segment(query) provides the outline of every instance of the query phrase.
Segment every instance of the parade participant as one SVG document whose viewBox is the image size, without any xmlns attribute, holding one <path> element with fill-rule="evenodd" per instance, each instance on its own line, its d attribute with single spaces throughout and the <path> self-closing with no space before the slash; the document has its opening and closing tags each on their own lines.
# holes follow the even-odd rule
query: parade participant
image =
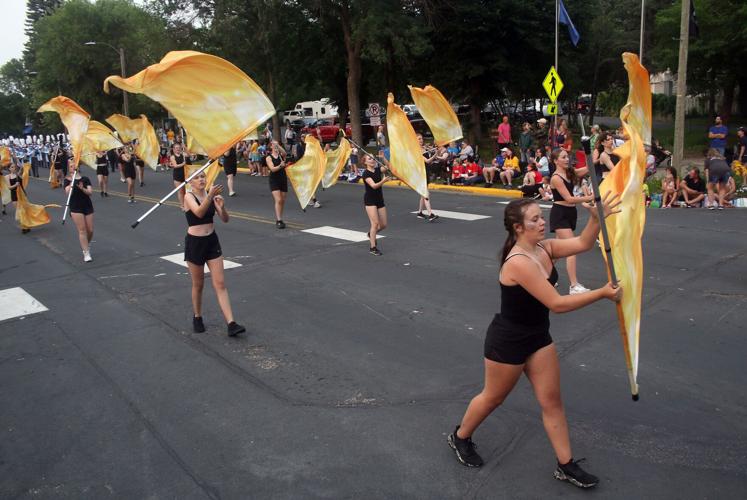
<svg viewBox="0 0 747 500">
<path fill-rule="evenodd" d="M 107 155 L 106 151 L 98 151 L 96 154 L 96 173 L 101 197 L 108 197 L 108 179 L 109 171 Z"/>
<path fill-rule="evenodd" d="M 237 152 L 235 147 L 231 147 L 224 153 L 223 160 L 223 168 L 227 179 L 228 193 L 229 197 L 232 197 L 236 195 L 234 188 L 234 179 L 237 173 Z"/>
<path fill-rule="evenodd" d="M 273 140 L 271 143 L 271 151 L 265 160 L 267 168 L 270 170 L 269 179 L 270 188 L 274 201 L 274 208 L 276 220 L 276 228 L 283 230 L 286 226 L 282 219 L 283 215 L 284 205 L 287 196 L 288 186 L 288 181 L 285 169 L 287 165 L 285 156 L 279 146 L 278 142 Z"/>
<path fill-rule="evenodd" d="M 202 171 L 190 180 L 191 191 L 185 198 L 186 210 L 185 214 L 189 226 L 185 240 L 185 260 L 188 266 L 192 282 L 191 294 L 193 309 L 193 329 L 196 334 L 206 332 L 202 317 L 202 295 L 204 284 L 204 266 L 207 265 L 211 275 L 211 280 L 218 302 L 227 324 L 227 332 L 230 337 L 246 331 L 244 327 L 238 324 L 234 320 L 228 292 L 224 280 L 224 266 L 221 247 L 217 234 L 215 233 L 213 219 L 216 214 L 226 224 L 229 220 L 229 215 L 225 208 L 221 185 L 214 185 L 206 192 L 207 176 Z"/>
<path fill-rule="evenodd" d="M 180 186 L 185 180 L 185 172 L 186 158 L 182 151 L 182 145 L 178 143 L 174 143 L 172 149 L 172 153 L 169 162 L 169 168 L 172 168 L 172 178 L 174 187 Z M 183 211 L 186 210 L 184 202 L 185 194 L 185 188 L 183 185 L 177 193 L 180 206 Z"/>
<path fill-rule="evenodd" d="M 584 471 L 573 458 L 567 422 L 560 393 L 559 366 L 557 351 L 549 332 L 549 311 L 560 313 L 573 311 L 605 298 L 619 303 L 623 290 L 609 283 L 601 288 L 574 296 L 562 296 L 555 290 L 558 274 L 553 261 L 590 250 L 596 241 L 600 228 L 596 210 L 585 204 L 590 213 L 589 222 L 580 236 L 569 239 L 544 239 L 545 224 L 540 206 L 533 200 L 521 199 L 510 202 L 504 212 L 504 225 L 508 234 L 503 248 L 499 278 L 501 294 L 501 312 L 495 316 L 487 330 L 484 347 L 485 384 L 482 392 L 472 399 L 460 423 L 448 437 L 448 442 L 462 465 L 480 467 L 484 462 L 476 451 L 471 437 L 477 428 L 510 394 L 523 372 L 529 379 L 541 408 L 544 427 L 556 455 L 558 464 L 553 477 L 583 488 L 594 487 L 599 479 Z M 603 201 L 605 216 L 619 212 L 620 201 L 615 197 L 606 197 Z"/>
<path fill-rule="evenodd" d="M 550 180 L 554 200 L 550 214 L 550 231 L 556 233 L 558 239 L 573 239 L 577 221 L 577 213 L 576 204 L 590 202 L 594 196 L 573 196 L 573 191 L 577 176 L 582 176 L 586 174 L 586 167 L 575 169 L 570 166 L 568 152 L 562 149 L 555 149 L 552 154 L 552 159 L 556 169 Z M 570 254 L 566 260 L 566 268 L 570 282 L 569 293 L 574 294 L 583 293 L 589 290 L 577 281 L 575 254 Z"/>
<path fill-rule="evenodd" d="M 600 183 L 614 168 L 621 158 L 613 153 L 614 147 L 614 137 L 608 132 L 600 133 L 592 158 L 596 176 Z"/>
<path fill-rule="evenodd" d="M 9 173 L 6 177 L 7 181 L 7 185 L 10 191 L 10 203 L 6 206 L 14 206 L 15 203 L 17 203 L 18 199 L 17 189 L 21 186 L 21 179 L 18 175 L 18 171 L 17 166 L 13 160 L 9 166 Z M 3 207 L 3 213 L 5 213 L 5 207 Z"/>
<path fill-rule="evenodd" d="M 131 151 L 130 147 L 128 146 L 124 148 L 124 149 L 119 159 L 120 170 L 126 179 L 127 187 L 128 203 L 135 203 L 135 188 L 136 170 L 134 154 Z"/>
<path fill-rule="evenodd" d="M 425 219 L 429 222 L 433 221 L 439 218 L 439 216 L 433 213 L 429 198 L 421 196 L 419 200 L 418 210 L 416 216 L 419 218 Z M 431 149 L 429 149 L 425 146 L 422 134 L 417 134 L 416 136 L 423 155 L 425 165 L 430 164 L 433 158 L 439 158 Z M 384 161 L 388 161 L 385 157 L 386 154 L 384 149 L 379 150 L 379 157 L 384 159 Z M 427 216 L 422 210 L 427 210 Z"/>
<path fill-rule="evenodd" d="M 137 178 L 140 187 L 144 187 L 144 181 L 145 163 L 143 159 L 139 157 L 136 153 L 133 152 L 133 158 L 134 156 Z M 136 140 L 133 144 L 137 144 Z"/>
<path fill-rule="evenodd" d="M 387 213 L 384 201 L 382 189 L 383 184 L 392 179 L 388 175 L 382 176 L 382 170 L 388 170 L 387 168 L 379 165 L 372 155 L 366 155 L 364 162 L 366 167 L 362 176 L 365 187 L 364 200 L 365 209 L 370 222 L 370 229 L 368 233 L 370 244 L 370 253 L 377 256 L 383 255 L 377 246 L 376 235 L 387 227 Z"/>
<path fill-rule="evenodd" d="M 55 168 L 54 177 L 55 179 L 53 183 L 54 188 L 58 187 L 62 183 L 62 179 L 68 175 L 68 168 L 69 156 L 67 151 L 64 145 L 60 144 L 57 147 L 57 155 L 56 153 L 54 168 Z"/>
<path fill-rule="evenodd" d="M 91 262 L 92 258 L 90 252 L 90 243 L 92 239 L 94 226 L 93 215 L 94 211 L 91 197 L 93 192 L 91 183 L 89 177 L 81 176 L 77 170 L 71 169 L 70 173 L 65 178 L 63 186 L 66 194 L 69 194 L 69 205 L 70 215 L 73 220 L 77 230 L 79 241 L 83 254 L 83 258 L 84 262 Z"/>
</svg>

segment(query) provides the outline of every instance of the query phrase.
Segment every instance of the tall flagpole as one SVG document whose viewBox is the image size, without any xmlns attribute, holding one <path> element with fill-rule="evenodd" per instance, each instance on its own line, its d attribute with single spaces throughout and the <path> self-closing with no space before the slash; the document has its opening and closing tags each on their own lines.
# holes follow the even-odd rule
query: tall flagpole
<svg viewBox="0 0 747 500">
<path fill-rule="evenodd" d="M 555 0 L 555 49 L 554 66 L 557 73 L 558 71 L 558 61 L 559 39 L 559 0 Z M 553 136 L 551 140 L 551 144 L 553 148 L 557 146 L 556 142 L 557 138 L 558 115 L 556 107 L 556 112 L 554 116 L 553 127 Z"/>
<path fill-rule="evenodd" d="M 639 59 L 642 65 L 643 64 L 644 44 L 645 17 L 645 0 L 641 0 L 641 9 L 640 32 L 639 55 Z"/>
</svg>

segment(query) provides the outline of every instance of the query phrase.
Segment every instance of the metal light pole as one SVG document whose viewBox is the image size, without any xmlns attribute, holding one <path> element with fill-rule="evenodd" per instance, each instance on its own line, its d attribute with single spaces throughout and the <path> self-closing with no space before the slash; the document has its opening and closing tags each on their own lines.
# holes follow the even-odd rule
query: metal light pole
<svg viewBox="0 0 747 500">
<path fill-rule="evenodd" d="M 674 138 L 672 165 L 678 169 L 682 166 L 682 162 L 684 154 L 684 124 L 685 120 L 687 87 L 686 83 L 689 39 L 689 12 L 690 0 L 682 0 L 681 5 L 681 20 L 679 46 L 678 75 L 677 83 Z"/>
<path fill-rule="evenodd" d="M 91 46 L 100 45 L 104 45 L 109 47 L 113 50 L 118 53 L 120 61 L 121 73 L 122 78 L 126 78 L 125 61 L 125 56 L 123 47 L 117 48 L 112 45 L 108 43 L 104 42 L 89 41 L 84 43 L 84 45 Z M 128 96 L 126 91 L 122 90 L 123 94 L 123 114 L 129 117 L 128 100 Z"/>
</svg>

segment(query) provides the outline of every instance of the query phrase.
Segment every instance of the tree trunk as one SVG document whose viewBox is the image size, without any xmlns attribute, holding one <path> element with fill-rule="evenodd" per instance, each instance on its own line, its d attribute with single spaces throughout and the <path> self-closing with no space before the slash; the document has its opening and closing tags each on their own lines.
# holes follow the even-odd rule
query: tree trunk
<svg viewBox="0 0 747 500">
<path fill-rule="evenodd" d="M 469 137 L 469 142 L 473 144 L 478 144 L 481 139 L 481 133 L 480 114 L 481 110 L 480 101 L 480 82 L 476 79 L 472 79 L 469 84 L 470 100 L 470 115 L 471 119 Z"/>
<path fill-rule="evenodd" d="M 275 98 L 276 92 L 274 79 L 272 70 L 268 69 L 266 73 L 267 83 L 267 91 L 268 97 L 272 103 L 276 103 Z M 281 125 L 279 117 L 277 111 L 272 117 L 271 121 L 272 125 L 272 131 L 273 139 L 281 143 L 281 136 L 280 129 Z"/>
<path fill-rule="evenodd" d="M 592 84 L 591 89 L 591 94 L 589 116 L 588 124 L 590 126 L 594 124 L 595 114 L 596 110 L 597 90 L 597 85 L 600 62 L 600 46 L 597 47 L 596 56 L 594 62 L 594 68 Z"/>
<path fill-rule="evenodd" d="M 734 99 L 736 83 L 736 79 L 734 76 L 730 76 L 725 83 L 723 89 L 724 95 L 720 113 L 722 120 L 727 123 L 730 121 Z"/>
<path fill-rule="evenodd" d="M 360 111 L 360 91 L 361 69 L 361 39 L 353 40 L 352 33 L 352 25 L 348 2 L 343 2 L 340 8 L 340 16 L 346 50 L 348 71 L 347 72 L 347 94 L 353 140 L 359 145 L 364 146 L 363 141 Z"/>
</svg>

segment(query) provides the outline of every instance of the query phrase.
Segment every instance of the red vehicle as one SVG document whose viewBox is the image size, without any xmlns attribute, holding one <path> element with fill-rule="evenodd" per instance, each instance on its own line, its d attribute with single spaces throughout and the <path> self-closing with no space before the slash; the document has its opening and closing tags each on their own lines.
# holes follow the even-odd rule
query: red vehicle
<svg viewBox="0 0 747 500">
<path fill-rule="evenodd" d="M 302 134 L 309 134 L 317 138 L 322 143 L 336 142 L 340 131 L 340 124 L 332 121 L 333 120 L 317 120 L 316 122 L 304 127 L 301 131 Z M 345 133 L 349 138 L 352 134 L 351 127 L 349 123 L 345 126 Z"/>
</svg>

